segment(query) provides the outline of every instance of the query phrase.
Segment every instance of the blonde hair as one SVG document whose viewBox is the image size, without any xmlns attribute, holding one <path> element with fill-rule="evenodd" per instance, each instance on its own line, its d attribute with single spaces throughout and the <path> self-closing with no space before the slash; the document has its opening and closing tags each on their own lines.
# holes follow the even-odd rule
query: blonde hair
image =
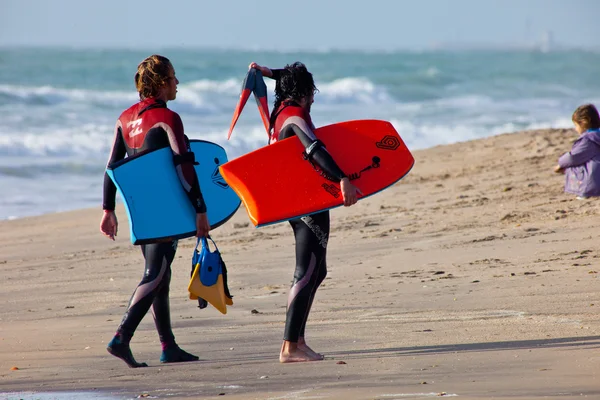
<svg viewBox="0 0 600 400">
<path fill-rule="evenodd" d="M 139 65 L 134 79 L 136 88 L 139 94 L 141 100 L 152 97 L 156 97 L 159 93 L 161 88 L 166 84 L 169 78 L 169 75 L 173 68 L 170 60 L 163 56 L 157 55 L 151 55 L 142 61 Z"/>
<path fill-rule="evenodd" d="M 596 108 L 593 104 L 585 104 L 578 107 L 574 112 L 572 116 L 572 121 L 575 122 L 585 131 L 592 129 L 600 129 L 600 117 L 598 112 Z"/>
</svg>

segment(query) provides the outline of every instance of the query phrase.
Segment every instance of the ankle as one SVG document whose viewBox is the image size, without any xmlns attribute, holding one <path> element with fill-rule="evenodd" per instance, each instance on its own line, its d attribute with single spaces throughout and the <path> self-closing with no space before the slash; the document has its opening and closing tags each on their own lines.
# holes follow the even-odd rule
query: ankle
<svg viewBox="0 0 600 400">
<path fill-rule="evenodd" d="M 129 343 L 125 343 L 119 335 L 115 335 L 108 344 L 108 347 L 122 347 L 120 348 L 126 347 L 124 348 L 129 347 Z"/>
<path fill-rule="evenodd" d="M 127 346 L 129 346 L 131 340 L 133 336 L 133 334 L 129 334 L 121 331 L 117 331 L 114 336 L 111 342 L 113 342 L 116 344 L 121 344 Z"/>
<path fill-rule="evenodd" d="M 177 343 L 173 341 L 171 342 L 161 342 L 161 347 L 163 351 L 168 350 L 178 349 L 180 347 L 176 344 Z"/>
<path fill-rule="evenodd" d="M 292 353 L 298 350 L 298 342 L 293 342 L 285 340 L 283 342 L 282 349 L 282 353 Z"/>
</svg>

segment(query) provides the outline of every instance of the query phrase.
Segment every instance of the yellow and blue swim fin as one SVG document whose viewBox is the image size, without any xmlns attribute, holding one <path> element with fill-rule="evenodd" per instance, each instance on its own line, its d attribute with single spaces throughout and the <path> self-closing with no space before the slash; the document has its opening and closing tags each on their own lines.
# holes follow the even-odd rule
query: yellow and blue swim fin
<svg viewBox="0 0 600 400">
<path fill-rule="evenodd" d="M 205 300 L 212 305 L 223 314 L 227 314 L 227 305 L 233 305 L 232 297 L 229 293 L 227 285 L 227 273 L 222 258 L 214 241 L 209 237 L 215 247 L 215 251 L 211 252 L 206 238 L 199 238 L 192 258 L 193 272 L 188 288 L 190 295 L 190 299 L 196 299 L 200 298 Z M 198 252 L 198 245 L 202 244 L 201 250 Z"/>
</svg>

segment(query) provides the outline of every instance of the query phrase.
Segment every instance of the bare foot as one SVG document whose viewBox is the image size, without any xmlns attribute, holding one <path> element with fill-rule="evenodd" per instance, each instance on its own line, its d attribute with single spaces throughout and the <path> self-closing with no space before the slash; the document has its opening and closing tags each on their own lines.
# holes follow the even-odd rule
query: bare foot
<svg viewBox="0 0 600 400">
<path fill-rule="evenodd" d="M 316 352 L 309 347 L 303 337 L 300 337 L 297 345 L 298 349 L 306 353 L 306 354 L 319 360 L 323 360 L 324 359 L 324 355 Z"/>
<path fill-rule="evenodd" d="M 322 355 L 321 357 L 309 354 L 299 348 L 298 343 L 288 342 L 290 341 L 284 341 L 281 350 L 279 359 L 281 363 L 301 362 L 318 361 L 323 359 Z"/>
</svg>

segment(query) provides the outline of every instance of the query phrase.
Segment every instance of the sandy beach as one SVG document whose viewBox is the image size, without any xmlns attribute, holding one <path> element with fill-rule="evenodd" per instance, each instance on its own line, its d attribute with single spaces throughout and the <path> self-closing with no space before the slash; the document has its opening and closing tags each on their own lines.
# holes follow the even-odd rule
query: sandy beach
<svg viewBox="0 0 600 400">
<path fill-rule="evenodd" d="M 295 265 L 292 232 L 287 223 L 255 229 L 243 209 L 213 234 L 227 264 L 234 303 L 226 316 L 211 307 L 201 310 L 186 296 L 194 240 L 182 240 L 173 267 L 171 303 L 174 332 L 181 347 L 201 357 L 199 363 L 159 364 L 160 346 L 151 315 L 147 315 L 132 341 L 133 354 L 150 368 L 132 369 L 106 352 L 106 345 L 116 330 L 132 292 L 144 273 L 141 251 L 129 242 L 127 217 L 122 207 L 117 210 L 121 228 L 116 243 L 104 238 L 97 230 L 102 211 L 98 208 L 0 222 L 0 303 L 0 399 L 36 398 L 10 392 L 55 393 L 51 398 L 162 399 L 413 399 L 447 397 L 467 399 L 600 399 L 600 244 L 598 237 L 600 205 L 597 199 L 579 200 L 563 192 L 563 176 L 551 172 L 559 156 L 570 148 L 577 135 L 573 130 L 540 130 L 507 134 L 413 152 L 417 163 L 409 175 L 394 186 L 351 207 L 332 210 L 332 231 L 328 253 L 328 276 L 319 291 L 307 327 L 308 344 L 326 355 L 325 361 L 286 365 L 278 363 L 288 290 Z"/>
</svg>

